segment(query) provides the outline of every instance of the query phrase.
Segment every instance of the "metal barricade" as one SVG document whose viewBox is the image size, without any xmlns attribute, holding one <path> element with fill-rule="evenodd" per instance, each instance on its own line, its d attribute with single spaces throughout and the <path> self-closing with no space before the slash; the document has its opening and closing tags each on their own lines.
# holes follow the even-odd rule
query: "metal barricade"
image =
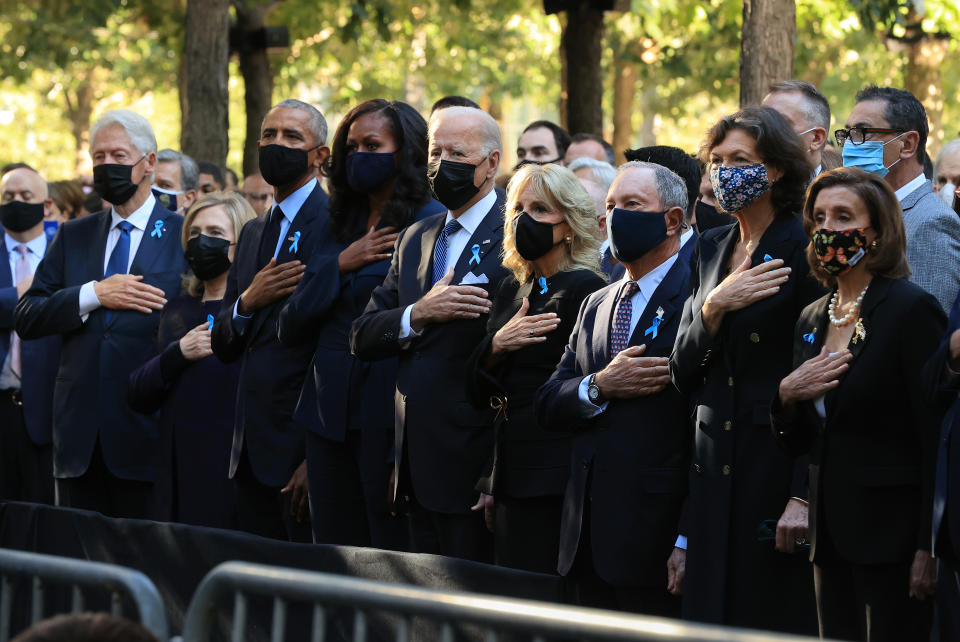
<svg viewBox="0 0 960 642">
<path fill-rule="evenodd" d="M 31 577 L 31 623 L 37 623 L 50 614 L 44 614 L 44 582 L 68 585 L 72 587 L 71 612 L 84 611 L 83 588 L 99 588 L 110 595 L 111 611 L 112 615 L 121 615 L 123 595 L 127 595 L 136 607 L 141 624 L 163 642 L 168 641 L 168 629 L 163 602 L 154 584 L 140 571 L 109 564 L 0 548 L 0 642 L 9 641 L 12 613 L 14 580 L 20 577 Z"/>
<path fill-rule="evenodd" d="M 227 562 L 216 567 L 204 578 L 190 602 L 184 626 L 183 642 L 206 642 L 212 638 L 219 612 L 217 604 L 233 595 L 232 641 L 240 642 L 246 639 L 248 596 L 273 598 L 271 642 L 282 642 L 286 635 L 288 602 L 303 602 L 313 606 L 312 630 L 309 638 L 299 634 L 291 639 L 324 642 L 327 638 L 327 617 L 331 606 L 353 608 L 352 639 L 357 642 L 367 641 L 369 611 L 385 612 L 399 616 L 390 638 L 399 642 L 410 641 L 411 618 L 420 617 L 440 623 L 440 640 L 450 642 L 455 639 L 455 625 L 466 623 L 479 626 L 484 642 L 496 642 L 503 634 L 515 639 L 518 633 L 535 642 L 547 640 L 573 640 L 596 641 L 628 640 L 688 642 L 812 642 L 813 638 L 694 624 L 673 620 L 539 602 L 465 593 L 457 593 L 364 579 L 238 562 Z"/>
</svg>

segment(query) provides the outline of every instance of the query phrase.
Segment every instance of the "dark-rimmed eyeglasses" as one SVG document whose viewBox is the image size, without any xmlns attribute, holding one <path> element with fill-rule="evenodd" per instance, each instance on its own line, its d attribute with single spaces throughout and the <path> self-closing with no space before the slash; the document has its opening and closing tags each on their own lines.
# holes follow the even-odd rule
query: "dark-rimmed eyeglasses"
<svg viewBox="0 0 960 642">
<path fill-rule="evenodd" d="M 835 140 L 840 148 L 848 141 L 855 145 L 859 145 L 865 142 L 867 134 L 893 134 L 891 133 L 901 134 L 906 130 L 889 128 L 873 128 L 857 126 L 847 129 L 838 129 L 834 131 Z"/>
</svg>

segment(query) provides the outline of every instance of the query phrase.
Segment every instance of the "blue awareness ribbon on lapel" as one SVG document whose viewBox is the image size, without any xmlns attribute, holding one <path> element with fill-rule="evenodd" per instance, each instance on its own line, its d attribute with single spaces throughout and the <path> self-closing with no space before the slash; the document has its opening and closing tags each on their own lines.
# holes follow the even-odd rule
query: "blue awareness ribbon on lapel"
<svg viewBox="0 0 960 642">
<path fill-rule="evenodd" d="M 541 289 L 538 293 L 543 294 L 547 293 L 548 289 L 547 281 L 545 277 L 541 276 L 538 280 Z"/>
<path fill-rule="evenodd" d="M 806 333 L 802 335 L 802 339 L 806 342 L 810 344 L 813 344 L 815 340 L 815 330 L 808 333 Z"/>
<path fill-rule="evenodd" d="M 475 264 L 479 265 L 481 261 L 479 253 L 480 249 L 480 244 L 474 244 L 471 248 L 472 256 L 468 263 L 470 265 Z"/>
<path fill-rule="evenodd" d="M 771 255 L 767 254 L 765 254 L 763 258 L 763 261 L 766 262 L 773 260 L 773 258 Z"/>
<path fill-rule="evenodd" d="M 652 335 L 651 339 L 656 339 L 658 331 L 658 327 L 662 321 L 662 317 L 655 317 L 652 321 L 652 325 L 644 331 L 644 336 Z"/>
<path fill-rule="evenodd" d="M 212 330 L 214 324 L 215 318 L 212 314 L 208 314 L 207 316 L 208 330 Z"/>
<path fill-rule="evenodd" d="M 294 233 L 292 242 L 288 249 L 288 251 L 292 253 L 296 253 L 299 248 L 298 244 L 301 237 L 301 231 L 298 230 Z"/>
<path fill-rule="evenodd" d="M 150 235 L 151 237 L 162 238 L 162 230 L 164 222 L 160 220 L 154 222 L 154 228 Z"/>
</svg>

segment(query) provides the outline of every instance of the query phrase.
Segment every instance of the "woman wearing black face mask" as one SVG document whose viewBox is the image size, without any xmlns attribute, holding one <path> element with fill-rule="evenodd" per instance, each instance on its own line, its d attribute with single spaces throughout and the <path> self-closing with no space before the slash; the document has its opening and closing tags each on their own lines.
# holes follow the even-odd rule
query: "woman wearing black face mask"
<svg viewBox="0 0 960 642">
<path fill-rule="evenodd" d="M 211 323 L 219 311 L 238 236 L 244 224 L 255 217 L 255 213 L 243 197 L 235 193 L 209 195 L 190 208 L 183 222 L 182 242 L 190 270 L 184 277 L 185 294 L 169 302 L 162 313 L 158 331 L 158 355 L 130 374 L 128 400 L 132 408 L 143 413 L 161 412 L 160 467 L 157 485 L 162 513 L 171 521 L 223 528 L 236 528 L 233 487 L 227 475 L 233 434 L 239 363 L 225 365 L 211 353 Z"/>
<path fill-rule="evenodd" d="M 534 411 L 535 391 L 548 379 L 562 355 L 583 299 L 606 284 L 598 263 L 601 240 L 592 199 L 574 174 L 561 166 L 528 164 L 520 168 L 511 180 L 508 191 L 503 241 L 504 263 L 514 274 L 504 280 L 492 299 L 486 339 L 480 344 L 468 363 L 470 395 L 477 406 L 499 408 L 494 424 L 495 443 L 487 473 L 476 485 L 481 494 L 475 510 L 484 510 L 488 527 L 495 533 L 495 560 L 500 565 L 553 574 L 557 569 L 562 500 L 568 476 L 571 436 L 539 428 Z"/>
<path fill-rule="evenodd" d="M 324 168 L 330 190 L 330 215 L 336 244 L 310 260 L 310 267 L 280 314 L 279 335 L 281 343 L 315 342 L 316 349 L 294 417 L 306 427 L 307 473 L 314 542 L 398 549 L 406 548 L 406 522 L 391 517 L 387 499 L 394 424 L 394 395 L 397 360 L 362 363 L 350 354 L 348 339 L 352 321 L 362 313 L 373 289 L 381 284 L 388 271 L 393 246 L 398 234 L 415 221 L 446 209 L 431 198 L 427 177 L 427 123 L 414 109 L 403 102 L 375 99 L 356 106 L 340 123 L 333 139 L 331 155 Z"/>
</svg>

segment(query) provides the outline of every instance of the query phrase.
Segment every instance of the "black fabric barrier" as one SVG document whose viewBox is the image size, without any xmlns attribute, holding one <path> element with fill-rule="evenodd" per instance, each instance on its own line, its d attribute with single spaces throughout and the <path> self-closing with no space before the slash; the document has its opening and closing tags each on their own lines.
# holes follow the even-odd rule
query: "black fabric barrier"
<svg viewBox="0 0 960 642">
<path fill-rule="evenodd" d="M 462 591 L 554 602 L 564 602 L 564 584 L 561 578 L 432 555 L 402 553 L 365 548 L 285 543 L 243 533 L 170 523 L 108 518 L 99 513 L 16 502 L 0 503 L 0 547 L 110 563 L 139 570 L 155 583 L 166 605 L 171 635 L 180 635 L 189 600 L 205 574 L 221 562 L 235 560 L 359 577 L 454 591 Z M 269 640 L 271 604 L 266 600 L 250 600 L 250 628 L 245 640 Z M 308 639 L 309 619 L 305 608 L 290 608 L 287 640 Z M 29 585 L 20 581 L 14 606 L 15 631 L 24 627 L 29 615 Z M 327 632 L 339 632 L 346 640 L 350 634 L 353 619 L 348 611 L 333 612 Z M 388 629 L 391 619 L 372 613 L 371 639 L 391 639 Z M 438 639 L 436 626 L 418 619 L 413 620 L 412 637 L 423 640 Z M 68 605 L 69 590 L 64 587 L 47 587 L 47 601 L 55 606 Z M 222 606 L 221 630 L 224 639 L 228 639 L 231 603 Z M 477 630 L 460 626 L 458 637 L 477 638 Z M 88 606 L 100 605 L 106 598 L 92 595 L 87 601 Z"/>
</svg>

